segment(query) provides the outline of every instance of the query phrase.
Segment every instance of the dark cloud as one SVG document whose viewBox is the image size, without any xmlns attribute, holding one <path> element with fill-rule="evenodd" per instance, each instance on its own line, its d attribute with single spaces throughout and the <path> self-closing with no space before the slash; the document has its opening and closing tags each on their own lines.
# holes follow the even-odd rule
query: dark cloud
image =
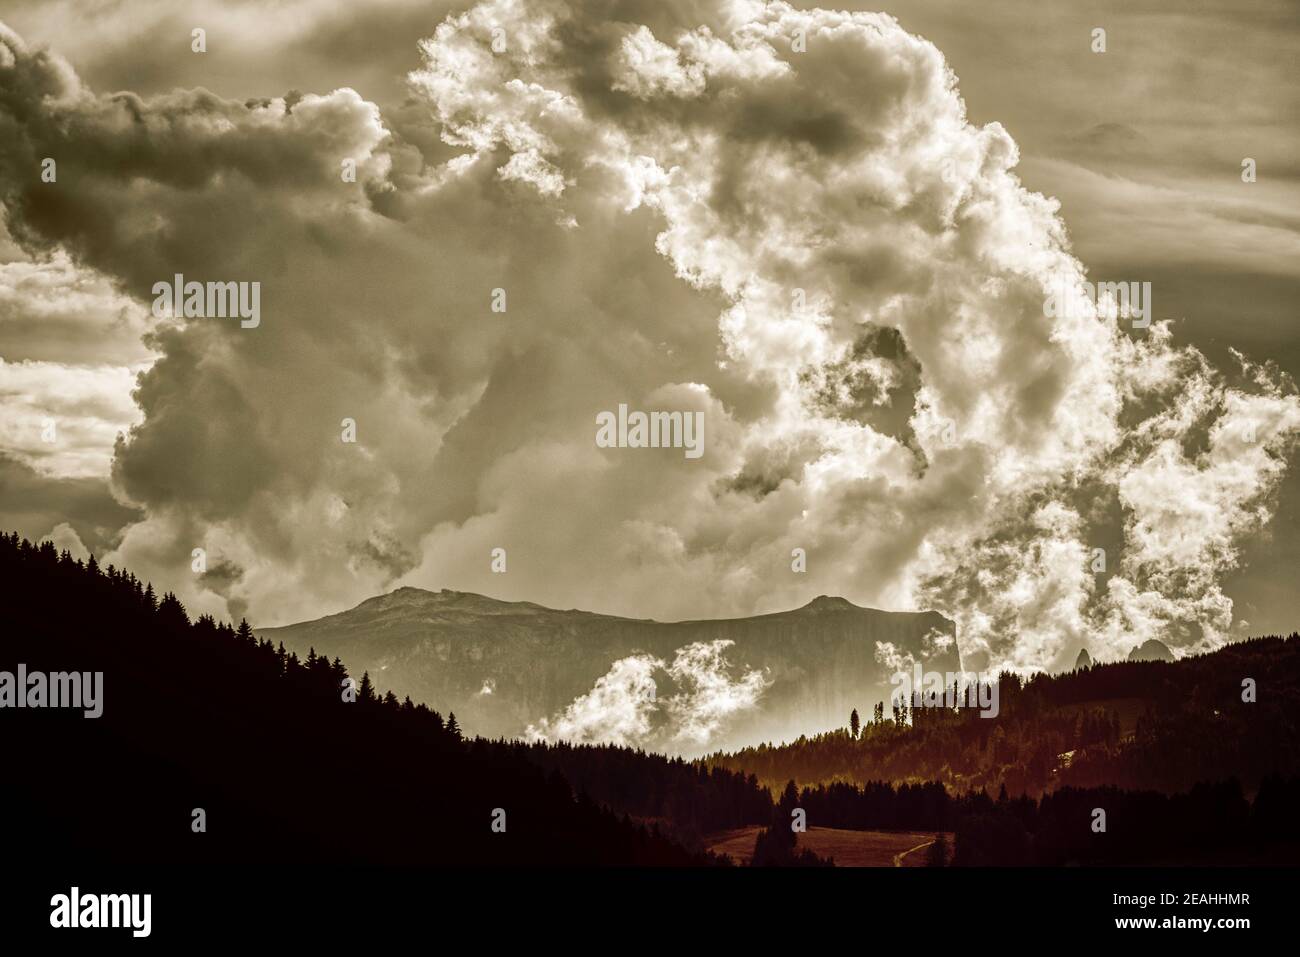
<svg viewBox="0 0 1300 957">
<path fill-rule="evenodd" d="M 119 543 L 122 529 L 126 524 L 141 517 L 140 511 L 121 505 L 111 493 L 107 481 L 88 478 L 54 478 L 43 476 L 29 466 L 6 455 L 0 454 L 0 492 L 5 528 L 31 540 L 39 540 L 49 535 L 59 524 L 69 524 L 92 554 L 102 556 Z"/>
</svg>

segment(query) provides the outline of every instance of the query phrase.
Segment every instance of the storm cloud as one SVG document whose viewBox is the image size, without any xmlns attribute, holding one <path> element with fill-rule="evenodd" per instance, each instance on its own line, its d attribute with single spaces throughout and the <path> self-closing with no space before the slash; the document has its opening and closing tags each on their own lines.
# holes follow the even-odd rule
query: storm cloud
<svg viewBox="0 0 1300 957">
<path fill-rule="evenodd" d="M 350 88 L 237 100 L 194 87 L 150 94 L 94 93 L 59 56 L 0 30 L 0 195 L 11 237 L 33 261 L 60 256 L 142 305 L 153 283 L 173 277 L 262 282 L 262 322 L 256 330 L 218 319 L 155 321 L 146 339 L 154 360 L 133 392 L 141 414 L 112 450 L 112 489 L 141 514 L 108 557 L 172 588 L 195 610 L 242 611 L 267 625 L 316 616 L 400 584 L 446 587 L 640 617 L 715 617 L 792 608 L 818 593 L 889 608 L 933 608 L 956 620 L 961 650 L 1022 671 L 1070 662 L 1084 641 L 1104 660 L 1155 636 L 1181 652 L 1222 645 L 1235 624 L 1222 579 L 1239 565 L 1242 543 L 1268 525 L 1300 424 L 1295 386 L 1275 367 L 1238 353 L 1218 367 L 1171 335 L 1158 289 L 1150 328 L 1081 307 L 1049 317 L 1043 301 L 1064 280 L 1084 280 L 1056 201 L 1021 186 L 1018 145 L 998 122 L 973 125 L 941 51 L 883 14 L 800 10 L 783 3 L 496 0 L 430 23 L 404 105 L 392 116 Z M 665 450 L 596 447 L 595 416 L 619 407 L 703 412 L 708 446 L 699 461 Z M 189 576 L 190 550 L 202 546 L 221 564 L 221 576 Z M 507 549 L 509 573 L 491 572 L 491 549 Z M 38 176 L 45 157 L 58 160 L 57 184 Z M 631 665 L 607 681 L 640 686 Z M 791 570 L 792 550 L 806 550 L 807 572 Z M 343 420 L 356 422 L 357 442 L 341 441 Z M 416 112 L 442 140 L 432 150 Z"/>
</svg>

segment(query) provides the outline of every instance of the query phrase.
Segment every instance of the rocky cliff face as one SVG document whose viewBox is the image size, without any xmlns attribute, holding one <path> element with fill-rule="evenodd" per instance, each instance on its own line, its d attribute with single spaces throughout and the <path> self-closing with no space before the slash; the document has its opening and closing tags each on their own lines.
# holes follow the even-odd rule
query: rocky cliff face
<svg viewBox="0 0 1300 957">
<path fill-rule="evenodd" d="M 1128 661 L 1171 661 L 1175 660 L 1171 650 L 1163 643 L 1156 639 L 1148 639 L 1129 653 Z"/>
<path fill-rule="evenodd" d="M 367 670 L 378 687 L 455 714 L 466 732 L 493 737 L 522 735 L 529 726 L 556 716 L 585 694 L 584 713 L 627 705 L 616 698 L 624 689 L 609 677 L 616 662 L 633 656 L 667 666 L 653 669 L 659 695 L 667 697 L 682 671 L 671 667 L 676 655 L 697 643 L 733 642 L 721 650 L 729 677 L 761 673 L 756 703 L 723 715 L 703 739 L 644 743 L 686 753 L 753 744 L 846 725 L 852 707 L 867 715 L 876 701 L 888 699 L 897 662 L 917 660 L 929 671 L 954 672 L 960 669 L 953 623 L 937 613 L 894 613 L 858 607 L 841 598 L 821 597 L 796 610 L 748 618 L 664 623 L 548 608 L 525 602 L 502 602 L 476 594 L 403 588 L 333 616 L 280 628 L 259 629 L 257 633 L 303 655 L 313 646 L 318 654 L 341 657 L 356 678 Z M 716 714 L 710 694 L 725 706 L 732 689 L 708 674 L 690 702 Z M 643 743 L 625 736 L 624 743 Z"/>
</svg>

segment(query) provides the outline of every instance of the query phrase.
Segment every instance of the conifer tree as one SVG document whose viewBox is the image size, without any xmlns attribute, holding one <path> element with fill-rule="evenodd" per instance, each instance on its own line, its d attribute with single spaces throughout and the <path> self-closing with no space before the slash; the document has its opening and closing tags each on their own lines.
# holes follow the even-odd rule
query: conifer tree
<svg viewBox="0 0 1300 957">
<path fill-rule="evenodd" d="M 367 670 L 363 674 L 361 681 L 358 687 L 358 699 L 361 703 L 366 704 L 373 703 L 376 699 L 376 695 L 373 683 L 372 683 Z"/>
</svg>

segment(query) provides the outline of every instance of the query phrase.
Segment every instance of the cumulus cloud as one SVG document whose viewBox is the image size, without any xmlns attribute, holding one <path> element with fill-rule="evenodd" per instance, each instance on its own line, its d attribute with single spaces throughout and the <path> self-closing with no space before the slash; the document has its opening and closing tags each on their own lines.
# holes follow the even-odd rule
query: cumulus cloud
<svg viewBox="0 0 1300 957">
<path fill-rule="evenodd" d="M 708 642 L 696 642 L 677 650 L 671 663 L 647 654 L 632 655 L 615 661 L 606 674 L 598 678 L 591 691 L 578 697 L 559 713 L 527 727 L 525 734 L 528 739 L 612 744 L 679 753 L 700 751 L 734 718 L 758 706 L 761 695 L 772 682 L 762 671 L 750 669 L 735 676 L 724 652 L 735 643 L 727 639 Z"/>
<path fill-rule="evenodd" d="M 894 608 L 933 607 L 955 619 L 962 653 L 1021 670 L 1070 662 L 1085 638 L 1105 658 L 1155 636 L 1182 652 L 1224 642 L 1233 616 L 1220 582 L 1239 560 L 1239 543 L 1266 525 L 1300 425 L 1295 387 L 1273 368 L 1246 363 L 1220 372 L 1157 323 L 1144 331 L 1085 307 L 1047 316 L 1042 304 L 1063 277 L 1084 279 L 1055 201 L 1024 189 L 1015 173 L 1020 150 L 1001 124 L 972 125 L 943 54 L 884 14 L 835 12 L 753 1 L 566 4 L 555 0 L 488 0 L 432 28 L 409 84 L 449 151 L 438 160 L 352 89 L 235 102 L 198 88 L 146 96 L 94 93 L 56 56 L 0 33 L 0 193 L 14 238 L 31 252 L 63 250 L 138 300 L 169 275 L 263 281 L 263 324 L 255 331 L 201 319 L 154 331 L 149 342 L 161 355 L 135 391 L 143 418 L 116 447 L 112 475 L 120 494 L 146 514 L 127 529 L 115 559 L 169 582 L 200 609 L 246 609 L 266 625 L 316 615 L 399 583 L 456 588 L 637 616 L 706 617 L 790 608 L 821 592 Z M 666 713 L 677 734 L 724 716 L 735 685 L 697 681 L 680 714 L 645 704 L 662 661 L 626 658 L 560 717 L 571 734 L 643 738 Z M 621 404 L 702 412 L 708 441 L 704 458 L 594 446 L 594 415 Z M 226 564 L 221 577 L 187 580 L 188 554 L 200 544 Z M 49 154 L 76 172 L 48 190 L 29 174 Z M 492 548 L 509 550 L 509 575 L 490 575 Z M 807 574 L 790 573 L 791 549 L 807 550 Z M 358 422 L 357 444 L 339 441 L 342 418 Z M 1098 543 L 1110 553 L 1104 577 L 1090 567 Z M 717 676 L 712 651 L 686 673 Z M 357 183 L 339 179 L 345 158 L 357 160 Z M 496 288 L 509 294 L 506 314 L 489 309 Z"/>
<path fill-rule="evenodd" d="M 65 522 L 54 527 L 46 538 L 61 552 L 66 551 L 75 559 L 86 561 L 90 557 L 90 553 L 73 526 Z"/>
</svg>

